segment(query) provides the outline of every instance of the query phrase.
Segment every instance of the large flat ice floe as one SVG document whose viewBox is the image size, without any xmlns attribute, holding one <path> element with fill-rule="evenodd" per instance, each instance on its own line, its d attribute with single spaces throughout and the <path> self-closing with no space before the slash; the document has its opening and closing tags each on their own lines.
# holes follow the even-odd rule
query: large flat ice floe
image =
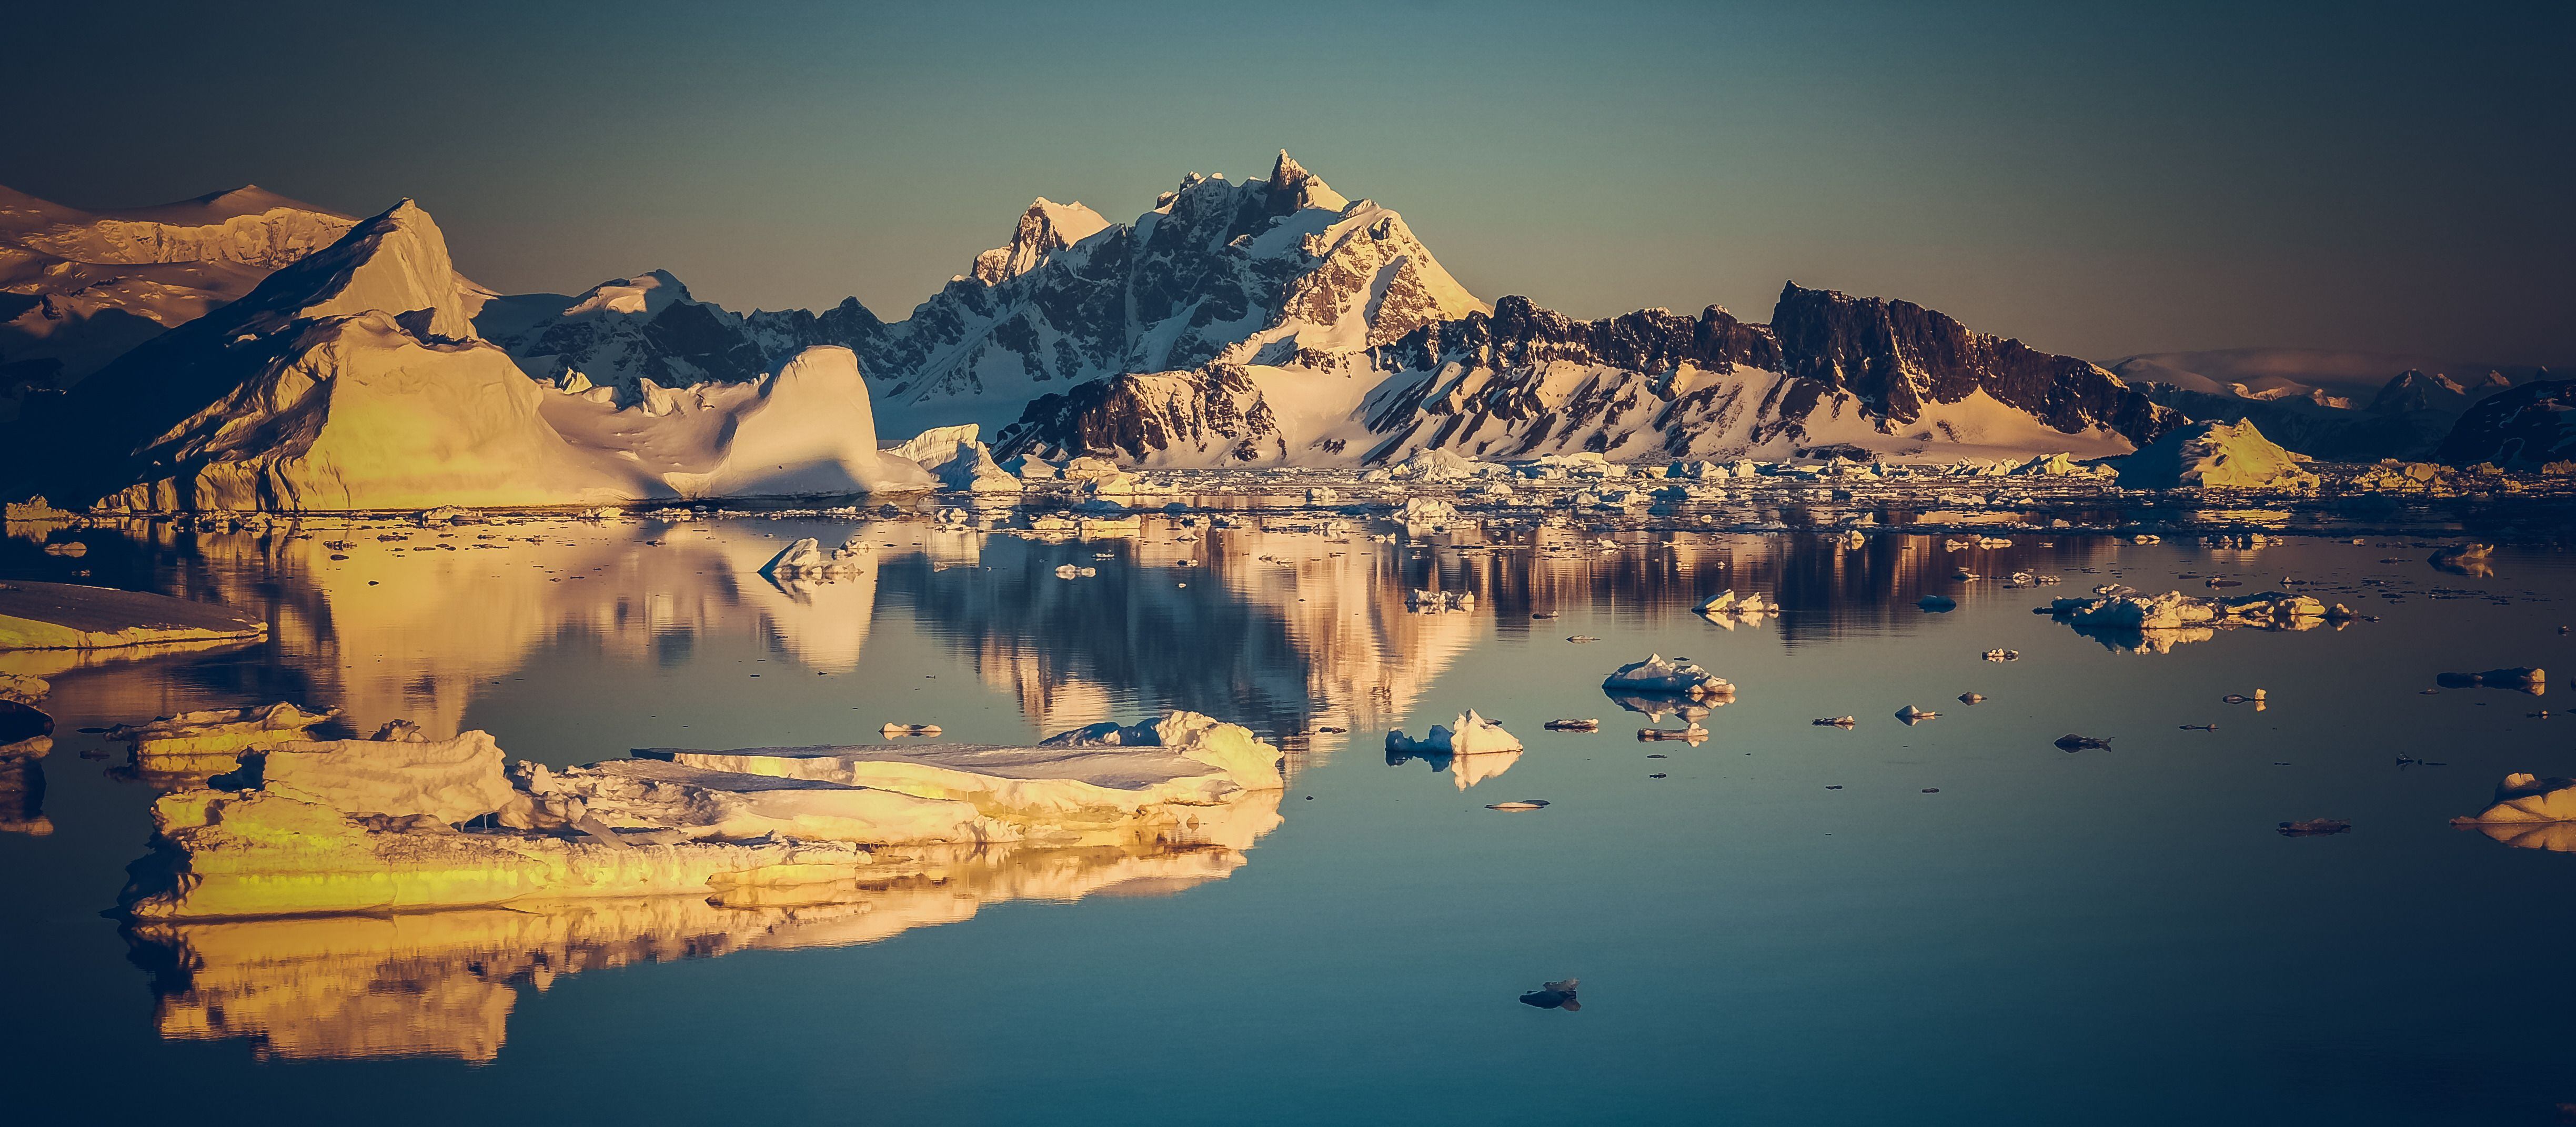
<svg viewBox="0 0 2576 1127">
<path fill-rule="evenodd" d="M 1120 744 L 1070 743 L 1031 747 L 881 745 L 705 751 L 659 748 L 634 758 L 560 770 L 529 763 L 508 764 L 487 733 L 468 732 L 448 740 L 409 738 L 280 742 L 208 786 L 165 794 L 154 807 L 160 850 L 127 894 L 128 912 L 146 920 L 476 907 L 594 897 L 692 895 L 746 903 L 829 900 L 837 889 L 896 877 L 1004 842 L 1030 849 L 1212 845 L 1242 850 L 1277 823 L 1282 754 L 1241 727 L 1178 711 L 1155 723 L 1123 729 Z"/>
<path fill-rule="evenodd" d="M 168 643 L 211 642 L 259 638 L 268 633 L 268 623 L 218 605 L 138 592 L 70 584 L 11 580 L 0 583 L 0 649 L 93 650 Z"/>
</svg>

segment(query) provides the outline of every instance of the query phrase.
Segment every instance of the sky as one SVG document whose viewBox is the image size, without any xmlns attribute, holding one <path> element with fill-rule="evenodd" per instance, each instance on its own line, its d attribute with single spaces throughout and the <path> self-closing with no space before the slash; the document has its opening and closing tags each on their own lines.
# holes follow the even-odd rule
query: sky
<svg viewBox="0 0 2576 1127">
<path fill-rule="evenodd" d="M 1486 299 L 1514 293 L 1580 317 L 1713 304 L 1765 321 L 1784 281 L 1917 301 L 1982 330 L 2105 362 L 2138 352 L 2269 346 L 2371 350 L 2494 363 L 2576 364 L 2576 5 L 2034 5 L 1331 2 L 1198 3 L 594 4 L 59 4 L 11 15 L 14 106 L 0 183 L 74 207 L 158 203 L 249 183 L 357 215 L 414 197 L 438 219 L 462 273 L 505 292 L 567 292 L 658 266 L 727 308 L 822 307 L 849 295 L 896 319 L 1006 236 L 1033 197 L 1080 201 L 1124 222 L 1191 171 L 1258 177 L 1282 147 L 1344 194 L 1396 208 L 1458 280 Z"/>
</svg>

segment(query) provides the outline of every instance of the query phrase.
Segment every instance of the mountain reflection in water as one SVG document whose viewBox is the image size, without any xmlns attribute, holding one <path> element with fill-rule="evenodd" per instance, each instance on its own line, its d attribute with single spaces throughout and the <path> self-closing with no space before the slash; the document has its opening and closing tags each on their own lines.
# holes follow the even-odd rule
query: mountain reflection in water
<svg viewBox="0 0 2576 1127">
<path fill-rule="evenodd" d="M 2027 608 L 2114 581 L 2143 558 L 2243 576 L 2253 591 L 2281 569 L 2261 550 L 2175 545 L 2139 551 L 2109 537 L 2015 534 L 2011 546 L 1974 547 L 1941 535 L 1735 534 L 1524 528 L 1376 540 L 1363 529 L 1329 533 L 1309 517 L 1220 529 L 1149 515 L 1134 534 L 1041 540 L 905 520 L 711 519 L 473 524 L 434 529 L 338 522 L 260 532 L 180 532 L 158 524 L 85 532 L 91 581 L 223 601 L 267 616 L 271 639 L 214 650 L 122 655 L 47 666 L 74 712 L 108 722 L 283 700 L 344 710 L 335 735 L 409 718 L 434 737 L 496 724 L 488 711 L 515 678 L 544 683 L 584 664 L 587 690 L 660 671 L 703 686 L 746 674 L 708 664 L 756 652 L 786 659 L 749 673 L 867 674 L 793 735 L 811 743 L 892 719 L 951 723 L 953 715 L 901 715 L 885 651 L 928 646 L 956 660 L 1022 738 L 1166 708 L 1190 708 L 1251 727 L 1289 752 L 1291 772 L 1315 769 L 1343 744 L 1450 718 L 1439 682 L 1504 643 L 1540 643 L 1545 677 L 1581 683 L 1581 718 L 1622 707 L 1653 720 L 1708 718 L 1709 704 L 1599 695 L 1601 674 L 1645 652 L 1559 642 L 1572 629 L 1540 615 L 1588 616 L 1586 630 L 1682 621 L 1694 643 L 1784 654 L 1930 628 L 1914 600 L 1935 592 L 2066 635 Z M 585 970 L 744 951 L 841 947 L 973 917 L 985 904 L 1167 894 L 1231 876 L 1281 816 L 1272 793 L 1232 838 L 1195 847 L 1067 850 L 997 847 L 921 872 L 790 904 L 720 905 L 699 897 L 556 903 L 497 910 L 129 926 L 131 958 L 150 971 L 163 1038 L 248 1040 L 279 1059 L 414 1056 L 493 1061 L 524 991 Z M 534 698 L 573 726 L 619 716 L 667 743 L 726 746 L 705 711 L 646 697 L 570 700 Z M 771 582 L 760 566 L 801 536 L 859 547 L 854 574 L 828 582 Z M 1423 758 L 1445 795 L 1511 770 L 1546 772 L 1544 748 L 1522 757 Z M 0 828 L 42 832 L 45 776 L 33 762 L 0 783 Z M 1778 617 L 1710 624 L 1684 612 L 1729 587 L 1777 601 Z M 1475 592 L 1473 613 L 1419 613 L 1406 598 L 1414 590 Z M 2112 648 L 2158 652 L 2215 635 L 2206 630 L 2100 639 Z M 138 759 L 122 776 L 156 789 L 195 784 L 206 765 L 155 771 Z M 560 763 L 600 757 L 505 736 L 511 755 Z M 2513 846 L 2570 851 L 2562 833 L 2481 829 Z M 2058 586 L 2007 588 L 2016 570 L 2063 577 Z M 2031 641 L 1959 634 L 1962 661 L 1999 641 Z M 1547 714 L 1513 714 L 1514 732 L 1528 739 Z M 2427 593 L 2409 578 L 2370 597 Z M 68 565 L 11 558 L 24 572 Z M 2319 594 L 2359 602 L 2357 587 Z M 1058 579 L 1066 564 L 1097 574 Z"/>
<path fill-rule="evenodd" d="M 1531 634 L 1534 614 L 1572 606 L 1641 612 L 1688 605 L 1723 587 L 1765 591 L 1783 605 L 1782 617 L 1753 625 L 1793 647 L 1909 618 L 1917 592 L 1950 588 L 1949 571 L 1979 553 L 1944 552 L 1941 537 L 1879 536 L 1855 546 L 1828 536 L 1627 532 L 1605 551 L 1592 534 L 1554 527 L 1383 544 L 1362 534 L 1191 527 L 1148 516 L 1139 535 L 1052 542 L 903 522 L 715 520 L 467 525 L 436 529 L 325 524 L 291 530 L 193 533 L 145 523 L 88 557 L 100 583 L 172 592 L 265 611 L 274 636 L 230 661 L 186 664 L 183 675 L 207 701 L 288 700 L 341 708 L 352 731 L 408 718 L 434 737 L 452 734 L 492 680 L 526 673 L 543 647 L 575 638 L 610 661 L 680 666 L 706 637 L 752 635 L 816 672 L 855 671 L 882 598 L 908 606 L 924 630 L 970 656 L 983 682 L 1010 693 L 1041 733 L 1094 722 L 1139 699 L 1205 711 L 1274 735 L 1296 756 L 1337 746 L 1330 729 L 1390 728 L 1458 656 L 1488 637 Z M 774 583 L 758 569 L 800 535 L 864 548 L 854 575 L 833 581 Z M 1404 594 L 1418 588 L 1477 592 L 1480 613 L 1413 614 Z M 140 718 L 176 710 L 159 674 L 131 677 L 124 710 Z M 2048 567 L 2079 568 L 2114 551 L 2103 537 L 2082 537 L 2044 549 Z M 1096 577 L 1057 579 L 1063 564 L 1098 567 Z"/>
</svg>

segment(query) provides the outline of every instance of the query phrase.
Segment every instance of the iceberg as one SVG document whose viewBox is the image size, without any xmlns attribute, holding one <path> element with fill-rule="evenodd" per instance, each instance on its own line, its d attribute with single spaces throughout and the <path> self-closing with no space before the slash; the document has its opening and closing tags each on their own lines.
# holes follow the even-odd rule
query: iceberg
<svg viewBox="0 0 2576 1127">
<path fill-rule="evenodd" d="M 1730 683 L 1694 663 L 1666 659 L 1658 653 L 1646 659 L 1620 667 L 1602 682 L 1604 690 L 1615 694 L 1622 691 L 1649 694 L 1685 695 L 1696 698 L 1733 696 L 1735 691 Z"/>
<path fill-rule="evenodd" d="M 1117 847 L 1208 840 L 1246 843 L 1276 821 L 1276 794 L 1284 785 L 1281 752 L 1242 727 L 1179 711 L 1150 725 L 1152 743 L 1018 747 L 926 745 L 639 751 L 637 757 L 559 770 L 528 762 L 508 764 L 488 733 L 470 731 L 446 740 L 424 740 L 392 724 L 377 740 L 293 741 L 242 756 L 241 767 L 207 786 L 165 793 L 154 806 L 156 852 L 124 899 L 126 913 L 143 921 L 543 904 L 567 899 L 693 895 L 754 904 L 877 879 L 883 849 L 988 848 L 1003 842 L 1044 848 Z"/>
</svg>

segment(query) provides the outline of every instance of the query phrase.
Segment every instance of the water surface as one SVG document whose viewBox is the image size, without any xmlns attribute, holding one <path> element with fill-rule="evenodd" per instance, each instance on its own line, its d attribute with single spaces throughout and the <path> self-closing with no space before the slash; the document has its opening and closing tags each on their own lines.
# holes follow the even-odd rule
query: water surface
<svg viewBox="0 0 2576 1127">
<path fill-rule="evenodd" d="M 16 779 L 0 840 L 0 951 L 14 970 L 0 1048 L 30 1121 L 108 1116 L 148 1083 L 157 1109 L 205 1120 L 365 1115 L 388 1122 L 828 1119 L 847 1122 L 2548 1122 L 2576 1092 L 2564 954 L 2576 860 L 2453 829 L 2507 771 L 2576 774 L 2553 699 L 2491 689 L 2426 692 L 2438 672 L 2566 662 L 2575 576 L 2562 552 L 2505 549 L 2487 577 L 2434 571 L 2424 541 L 2300 539 L 2252 550 L 2074 535 L 1951 551 L 1939 535 L 1872 534 L 1857 548 L 1811 534 L 1564 533 L 1416 540 L 1147 524 L 1139 537 L 1046 542 L 897 522 L 753 518 L 259 533 L 85 530 L 78 560 L 0 541 L 0 575 L 110 583 L 259 608 L 275 625 L 269 642 L 78 665 L 12 654 L 0 666 L 53 678 L 57 749 Z M 952 739 L 1017 742 L 1092 721 L 1187 707 L 1252 726 L 1288 752 L 1280 825 L 1230 857 L 990 859 L 941 883 L 799 914 L 653 902 L 122 932 L 105 914 L 146 842 L 157 777 L 89 727 L 281 699 L 345 709 L 345 731 L 406 717 L 439 734 L 480 727 L 514 756 L 573 765 L 648 747 L 866 742 L 885 721 L 938 722 Z M 2105 583 L 2200 592 L 2300 589 L 2378 617 L 2335 630 L 2218 632 L 2177 642 L 2083 635 L 2030 608 Z M 1697 746 L 1634 736 L 1681 720 L 1626 711 L 1598 688 L 1610 669 L 1653 652 L 1696 659 L 1739 685 Z M 1382 744 L 1471 708 L 1503 721 L 1530 749 L 1499 767 L 1387 761 Z M 754 572 L 794 536 L 874 544 L 863 579 L 786 590 Z M 1777 597 L 1780 616 L 1725 629 L 1688 608 L 1727 586 Z M 1520 1006 L 1519 992 L 1578 975 L 1580 1013 Z M 1472 613 L 1409 614 L 1408 589 L 1474 590 Z M 2348 817 L 2349 835 L 2286 839 L 2278 821 Z M 1597 735 L 1544 731 L 1555 717 L 1601 718 Z M 2110 751 L 2060 752 L 2065 733 L 2111 738 Z M 2063 577 L 2056 587 L 2004 588 L 2014 570 Z M 1942 714 L 1910 728 L 1891 715 L 1910 703 Z M 1529 815 L 1484 809 L 1523 797 L 1552 803 Z"/>
</svg>

